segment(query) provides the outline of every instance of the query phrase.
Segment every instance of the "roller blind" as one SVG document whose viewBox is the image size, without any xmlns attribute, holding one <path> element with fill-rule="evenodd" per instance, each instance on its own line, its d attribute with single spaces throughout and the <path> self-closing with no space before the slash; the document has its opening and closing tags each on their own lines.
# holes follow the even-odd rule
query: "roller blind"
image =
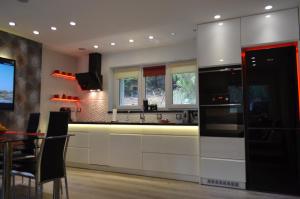
<svg viewBox="0 0 300 199">
<path fill-rule="evenodd" d="M 151 76 L 158 76 L 165 75 L 165 65 L 159 65 L 161 66 L 157 66 L 147 67 L 143 68 L 143 75 L 144 77 Z"/>
<path fill-rule="evenodd" d="M 138 77 L 139 75 L 140 69 L 138 68 L 127 68 L 125 69 L 117 69 L 114 71 L 114 75 L 116 79 L 122 79 L 127 78 Z"/>
<path fill-rule="evenodd" d="M 178 73 L 183 73 L 196 72 L 197 70 L 197 68 L 196 61 L 190 61 L 186 62 L 183 62 L 179 63 L 169 64 L 168 67 L 170 68 L 170 72 L 171 74 Z"/>
</svg>

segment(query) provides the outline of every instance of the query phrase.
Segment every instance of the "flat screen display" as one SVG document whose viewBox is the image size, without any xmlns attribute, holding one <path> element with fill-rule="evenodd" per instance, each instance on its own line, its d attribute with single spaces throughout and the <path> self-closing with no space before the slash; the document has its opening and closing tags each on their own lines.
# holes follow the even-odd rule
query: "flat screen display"
<svg viewBox="0 0 300 199">
<path fill-rule="evenodd" d="M 2 58 L 0 58 L 0 110 L 13 110 L 14 108 L 14 100 L 15 76 L 15 61 L 13 60 Z"/>
</svg>

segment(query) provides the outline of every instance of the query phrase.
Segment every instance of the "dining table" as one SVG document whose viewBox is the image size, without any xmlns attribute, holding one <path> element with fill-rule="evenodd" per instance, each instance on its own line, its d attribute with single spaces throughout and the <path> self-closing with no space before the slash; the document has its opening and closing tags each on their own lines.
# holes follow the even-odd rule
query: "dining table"
<svg viewBox="0 0 300 199">
<path fill-rule="evenodd" d="M 0 132 L 0 143 L 3 147 L 3 163 L 2 184 L 1 199 L 11 199 L 12 197 L 11 177 L 12 169 L 13 157 L 14 145 L 19 142 L 24 142 L 31 140 L 46 139 L 46 137 L 44 133 L 32 133 L 17 131 L 7 131 L 5 132 Z M 53 191 L 53 198 L 58 199 L 60 198 L 60 180 L 58 179 L 54 181 L 53 186 L 54 190 Z"/>
</svg>

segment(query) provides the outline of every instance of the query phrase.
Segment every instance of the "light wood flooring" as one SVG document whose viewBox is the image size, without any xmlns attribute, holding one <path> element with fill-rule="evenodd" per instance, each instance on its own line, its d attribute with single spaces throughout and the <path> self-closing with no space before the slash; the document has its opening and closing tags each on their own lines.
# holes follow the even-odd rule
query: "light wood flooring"
<svg viewBox="0 0 300 199">
<path fill-rule="evenodd" d="M 295 199 L 299 199 L 300 197 L 296 197 L 283 195 L 270 194 L 240 190 L 204 186 L 194 183 L 162 179 L 116 173 L 97 171 L 87 170 L 70 168 L 68 170 L 70 199 Z M 20 179 L 18 179 L 19 184 L 16 189 L 18 199 L 26 199 L 26 190 L 24 185 L 20 185 Z M 52 198 L 51 193 L 52 187 L 50 183 L 44 187 L 44 199 L 48 199 Z"/>
</svg>

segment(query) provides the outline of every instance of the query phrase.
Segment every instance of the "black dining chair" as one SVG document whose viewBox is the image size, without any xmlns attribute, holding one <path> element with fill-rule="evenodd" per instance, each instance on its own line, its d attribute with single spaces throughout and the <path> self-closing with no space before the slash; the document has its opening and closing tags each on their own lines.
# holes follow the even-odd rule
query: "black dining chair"
<svg viewBox="0 0 300 199">
<path fill-rule="evenodd" d="M 69 116 L 67 112 L 50 112 L 48 127 L 46 137 L 43 141 L 37 158 L 24 161 L 20 164 L 14 164 L 13 176 L 20 176 L 29 178 L 29 189 L 28 196 L 30 199 L 31 189 L 31 180 L 34 179 L 35 181 L 35 192 L 37 197 L 39 187 L 41 188 L 43 183 L 49 182 L 59 178 L 64 178 L 65 180 L 66 197 L 69 198 L 68 185 L 65 162 L 66 158 L 67 147 L 69 138 L 68 134 L 68 122 Z M 13 179 L 13 183 L 15 186 L 15 182 Z"/>
</svg>

